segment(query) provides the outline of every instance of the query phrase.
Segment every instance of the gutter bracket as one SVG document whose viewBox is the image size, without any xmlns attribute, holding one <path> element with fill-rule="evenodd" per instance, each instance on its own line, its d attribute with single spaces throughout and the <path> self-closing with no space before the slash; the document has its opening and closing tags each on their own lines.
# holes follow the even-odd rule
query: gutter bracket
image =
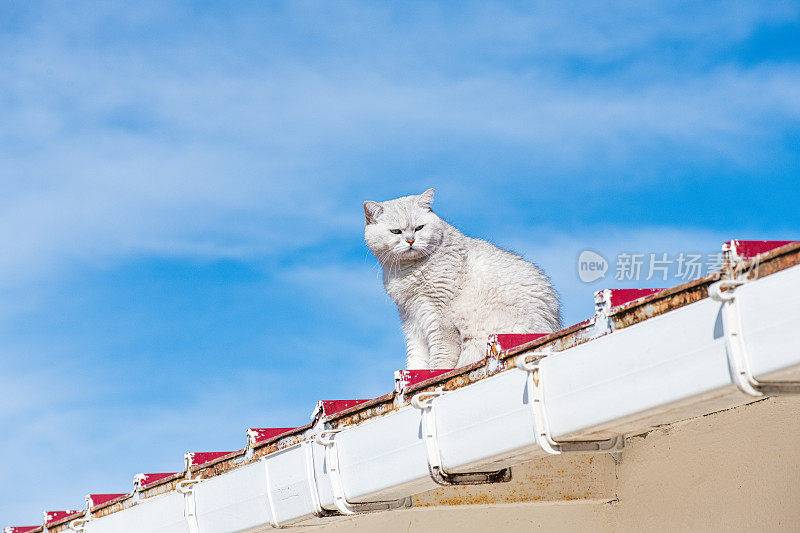
<svg viewBox="0 0 800 533">
<path fill-rule="evenodd" d="M 620 453 L 624 447 L 624 435 L 618 435 L 610 439 L 581 441 L 556 441 L 552 436 L 549 425 L 543 391 L 543 370 L 540 364 L 541 360 L 553 353 L 548 351 L 521 355 L 515 359 L 515 366 L 528 374 L 527 378 L 529 397 L 534 425 L 535 438 L 538 445 L 546 452 L 550 454 L 587 453 Z"/>
<path fill-rule="evenodd" d="M 722 303 L 721 315 L 729 367 L 734 383 L 743 393 L 757 397 L 762 397 L 766 395 L 781 395 L 800 394 L 800 381 L 760 381 L 754 377 L 750 368 L 747 348 L 744 341 L 740 312 L 735 293 L 736 288 L 751 281 L 744 279 L 727 279 L 718 281 L 709 286 L 708 294 L 711 299 Z M 729 289 L 723 292 L 723 288 Z"/>
<path fill-rule="evenodd" d="M 511 480 L 511 468 L 505 468 L 495 471 L 483 472 L 449 473 L 445 471 L 442 463 L 436 425 L 434 406 L 432 400 L 436 397 L 442 395 L 443 391 L 421 392 L 411 399 L 411 405 L 422 412 L 422 429 L 426 450 L 430 475 L 433 481 L 439 485 L 445 486 L 462 485 L 471 485 L 507 482 Z"/>
<path fill-rule="evenodd" d="M 184 495 L 185 516 L 189 533 L 199 533 L 199 526 L 197 521 L 196 504 L 193 487 L 193 486 L 201 481 L 197 479 L 186 479 L 179 482 L 176 487 L 176 491 Z"/>
<path fill-rule="evenodd" d="M 407 497 L 395 500 L 357 503 L 353 503 L 347 500 L 343 485 L 339 463 L 337 441 L 335 437 L 342 429 L 321 430 L 316 436 L 314 441 L 324 448 L 327 468 L 335 505 L 340 513 L 346 515 L 359 514 L 372 511 L 381 511 L 392 510 L 411 506 L 411 498 Z"/>
</svg>

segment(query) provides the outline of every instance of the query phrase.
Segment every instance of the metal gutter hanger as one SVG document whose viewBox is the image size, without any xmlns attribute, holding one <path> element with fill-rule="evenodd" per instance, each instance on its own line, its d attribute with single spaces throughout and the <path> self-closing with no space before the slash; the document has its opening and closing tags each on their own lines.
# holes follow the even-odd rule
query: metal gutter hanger
<svg viewBox="0 0 800 533">
<path fill-rule="evenodd" d="M 443 394 L 443 390 L 419 393 L 411 399 L 411 405 L 422 412 L 422 434 L 424 439 L 430 475 L 434 482 L 442 486 L 459 485 L 469 485 L 507 482 L 511 480 L 511 471 L 508 467 L 495 471 L 484 472 L 450 473 L 445 471 L 442 463 L 439 444 L 437 435 L 436 420 L 433 402 L 434 398 Z"/>
<path fill-rule="evenodd" d="M 527 373 L 528 402 L 532 412 L 536 442 L 546 452 L 552 454 L 577 453 L 611 453 L 620 452 L 624 446 L 624 436 L 620 435 L 606 440 L 574 441 L 557 442 L 552 436 L 549 425 L 543 391 L 543 373 L 540 361 L 553 352 L 536 352 L 538 353 L 520 355 L 515 360 L 515 366 Z"/>
<path fill-rule="evenodd" d="M 184 495 L 185 516 L 189 533 L 199 533 L 199 528 L 197 520 L 197 515 L 196 502 L 194 496 L 193 486 L 201 481 L 198 479 L 186 479 L 179 482 L 176 487 L 176 491 Z"/>
<path fill-rule="evenodd" d="M 359 503 L 353 503 L 347 500 L 339 466 L 339 462 L 336 435 L 342 431 L 341 429 L 322 430 L 315 438 L 315 442 L 324 447 L 328 474 L 335 504 L 340 513 L 347 515 L 373 511 L 391 510 L 411 506 L 411 498 L 407 497 L 396 500 Z"/>
<path fill-rule="evenodd" d="M 748 353 L 743 334 L 741 322 L 741 317 L 736 297 L 735 289 L 749 282 L 745 279 L 728 279 L 716 282 L 709 287 L 708 294 L 711 299 L 722 303 L 721 315 L 729 366 L 735 385 L 743 392 L 752 396 L 800 394 L 800 381 L 759 381 L 752 373 L 748 360 Z M 723 292 L 723 288 L 729 289 Z"/>
</svg>

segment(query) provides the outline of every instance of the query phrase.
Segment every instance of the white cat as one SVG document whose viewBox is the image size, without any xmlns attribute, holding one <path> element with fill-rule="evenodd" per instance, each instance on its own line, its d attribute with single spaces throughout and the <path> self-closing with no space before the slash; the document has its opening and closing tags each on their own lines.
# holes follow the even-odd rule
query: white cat
<svg viewBox="0 0 800 533">
<path fill-rule="evenodd" d="M 430 189 L 421 195 L 403 197 L 381 203 L 364 201 L 366 244 L 382 265 L 385 291 L 397 304 L 407 342 L 407 369 L 456 368 L 482 359 L 485 355 L 488 335 L 492 333 L 549 333 L 561 328 L 559 301 L 547 278 L 538 267 L 515 254 L 501 249 L 483 240 L 467 237 L 436 215 L 431 209 L 434 191 Z"/>
</svg>

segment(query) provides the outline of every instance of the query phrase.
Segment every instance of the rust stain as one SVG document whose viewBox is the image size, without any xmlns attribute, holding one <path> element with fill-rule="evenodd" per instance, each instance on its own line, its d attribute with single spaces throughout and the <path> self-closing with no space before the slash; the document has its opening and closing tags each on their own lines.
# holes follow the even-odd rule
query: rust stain
<svg viewBox="0 0 800 533">
<path fill-rule="evenodd" d="M 491 356 L 483 360 L 415 385 L 407 390 L 403 401 L 393 392 L 339 413 L 323 421 L 333 428 L 355 426 L 365 421 L 390 413 L 407 404 L 414 393 L 431 391 L 440 387 L 444 390 L 454 390 L 481 380 L 489 375 L 490 362 L 494 364 L 493 373 L 507 371 L 514 367 L 504 362 L 517 354 L 544 348 L 560 351 L 589 341 L 597 337 L 593 320 L 588 320 L 504 352 L 491 351 Z M 614 309 L 609 314 L 613 329 L 621 329 L 701 300 L 707 297 L 708 286 L 722 277 L 744 272 L 751 279 L 765 276 L 800 264 L 800 242 L 793 242 L 751 260 L 657 293 Z M 517 501 L 537 501 L 555 496 L 562 500 L 573 500 L 592 497 L 589 488 L 580 493 L 553 488 L 553 482 L 563 482 L 564 467 L 555 469 L 558 475 L 547 474 L 524 477 L 525 483 L 515 482 L 503 493 L 495 487 L 484 493 L 477 491 L 475 487 L 447 487 L 414 497 L 415 505 L 423 507 L 435 505 L 458 505 L 482 503 L 509 503 Z M 308 424 L 251 448 L 239 450 L 193 470 L 196 478 L 207 479 L 260 459 L 264 456 L 290 447 L 306 440 L 305 434 L 313 425 Z M 185 472 L 138 491 L 140 500 L 173 491 L 186 474 Z M 135 498 L 129 497 L 93 511 L 93 516 L 100 517 L 128 508 L 136 504 Z M 70 521 L 50 527 L 50 531 L 67 531 Z M 590 455 L 587 465 L 591 466 L 596 459 Z"/>
<path fill-rule="evenodd" d="M 579 501 L 583 500 L 613 498 L 616 479 L 613 468 L 609 464 L 614 460 L 604 456 L 558 456 L 556 457 L 541 457 L 515 466 L 512 481 L 508 484 L 488 486 L 441 487 L 414 497 L 414 506 L 423 507 L 487 504 L 497 504 L 521 502 Z"/>
<path fill-rule="evenodd" d="M 258 460 L 267 455 L 286 449 L 306 440 L 305 435 L 303 434 L 295 434 L 283 437 L 272 441 L 255 449 L 254 451 L 252 460 L 241 463 L 239 464 L 246 464 L 253 461 Z M 305 429 L 311 428 L 310 424 Z M 240 466 L 238 463 L 236 466 Z"/>
</svg>

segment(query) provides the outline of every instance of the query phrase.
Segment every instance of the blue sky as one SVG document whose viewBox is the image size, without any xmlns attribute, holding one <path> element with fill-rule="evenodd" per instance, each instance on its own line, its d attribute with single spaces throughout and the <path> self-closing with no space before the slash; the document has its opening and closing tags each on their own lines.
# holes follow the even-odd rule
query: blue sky
<svg viewBox="0 0 800 533">
<path fill-rule="evenodd" d="M 617 252 L 714 252 L 728 238 L 791 239 L 800 236 L 798 167 L 800 156 L 800 5 L 796 3 L 721 2 L 383 3 L 299 2 L 149 3 L 7 2 L 0 5 L 0 233 L 4 249 L 0 264 L 0 525 L 38 523 L 43 509 L 81 508 L 86 492 L 127 492 L 135 473 L 179 470 L 184 452 L 238 449 L 248 426 L 287 426 L 304 424 L 317 399 L 373 397 L 392 389 L 392 371 L 404 365 L 403 343 L 395 310 L 382 292 L 377 265 L 363 244 L 362 200 L 386 200 L 436 187 L 435 210 L 466 233 L 514 249 L 546 269 L 561 294 L 567 324 L 590 316 L 592 291 L 609 286 L 652 286 L 655 282 L 581 284 L 574 267 L 580 250 L 592 248 L 612 260 Z"/>
</svg>

